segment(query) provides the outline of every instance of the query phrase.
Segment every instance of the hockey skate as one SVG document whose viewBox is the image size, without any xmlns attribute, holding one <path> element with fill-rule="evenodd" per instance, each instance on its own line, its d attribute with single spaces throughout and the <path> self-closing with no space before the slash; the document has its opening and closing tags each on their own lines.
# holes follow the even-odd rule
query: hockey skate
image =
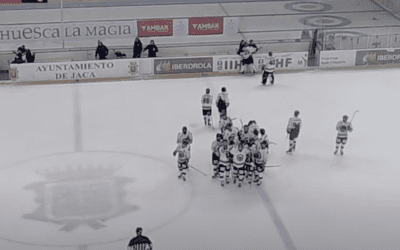
<svg viewBox="0 0 400 250">
<path fill-rule="evenodd" d="M 184 176 L 182 177 L 183 181 L 186 181 L 186 178 Z"/>
<path fill-rule="evenodd" d="M 343 150 L 340 150 L 340 154 L 343 155 L 344 154 Z"/>
<path fill-rule="evenodd" d="M 257 185 L 258 186 L 260 186 L 262 182 L 258 182 Z"/>
<path fill-rule="evenodd" d="M 291 154 L 292 153 L 292 149 L 288 149 L 290 150 L 286 151 L 287 154 Z"/>
<path fill-rule="evenodd" d="M 233 183 L 234 184 L 236 184 L 236 178 L 234 178 Z"/>
<path fill-rule="evenodd" d="M 221 181 L 221 186 L 224 186 L 224 181 Z"/>
<path fill-rule="evenodd" d="M 181 173 L 178 177 L 178 179 L 181 179 L 182 178 L 182 174 Z"/>
<path fill-rule="evenodd" d="M 226 179 L 226 184 L 229 184 L 229 179 Z"/>
<path fill-rule="evenodd" d="M 335 150 L 334 152 L 335 156 L 338 152 L 338 150 Z"/>
<path fill-rule="evenodd" d="M 241 183 L 240 184 L 239 182 L 238 187 L 241 187 Z"/>
</svg>

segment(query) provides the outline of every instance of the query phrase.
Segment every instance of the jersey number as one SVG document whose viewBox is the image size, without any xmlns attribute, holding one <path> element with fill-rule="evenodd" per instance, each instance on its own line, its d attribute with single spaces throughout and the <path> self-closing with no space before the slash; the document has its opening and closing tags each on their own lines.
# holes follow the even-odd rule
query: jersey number
<svg viewBox="0 0 400 250">
<path fill-rule="evenodd" d="M 205 104 L 209 104 L 210 102 L 210 98 L 203 98 L 203 103 Z"/>
<path fill-rule="evenodd" d="M 269 65 L 275 65 L 276 64 L 275 60 L 269 60 Z"/>
</svg>

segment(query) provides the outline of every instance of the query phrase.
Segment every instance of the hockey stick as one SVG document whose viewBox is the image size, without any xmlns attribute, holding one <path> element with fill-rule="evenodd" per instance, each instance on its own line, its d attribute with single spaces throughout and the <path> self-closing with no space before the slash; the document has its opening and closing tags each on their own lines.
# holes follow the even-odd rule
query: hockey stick
<svg viewBox="0 0 400 250">
<path fill-rule="evenodd" d="M 240 120 L 242 127 L 243 130 L 243 123 L 241 118 Z"/>
<path fill-rule="evenodd" d="M 356 110 L 353 115 L 352 120 L 351 118 L 350 124 L 351 124 L 354 117 L 357 112 L 359 112 L 359 110 Z"/>
<path fill-rule="evenodd" d="M 276 145 L 277 145 L 277 143 L 270 141 L 269 144 Z"/>
<path fill-rule="evenodd" d="M 231 121 L 236 120 L 238 118 L 236 117 L 232 118 L 231 117 Z"/>
<path fill-rule="evenodd" d="M 204 175 L 207 176 L 207 174 L 206 174 L 194 167 L 188 164 L 188 166 L 194 169 Z"/>
<path fill-rule="evenodd" d="M 271 165 L 267 166 L 264 167 L 268 168 L 267 167 L 269 168 L 276 167 L 281 167 L 281 165 Z"/>
</svg>

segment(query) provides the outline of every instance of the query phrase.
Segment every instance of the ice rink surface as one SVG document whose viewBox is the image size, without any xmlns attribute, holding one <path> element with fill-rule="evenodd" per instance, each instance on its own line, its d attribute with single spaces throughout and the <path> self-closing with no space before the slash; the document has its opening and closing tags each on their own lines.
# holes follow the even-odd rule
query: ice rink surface
<svg viewBox="0 0 400 250">
<path fill-rule="evenodd" d="M 0 201 L 0 249 L 14 250 L 83 249 L 110 250 L 125 249 L 130 238 L 134 237 L 136 227 L 143 227 L 143 233 L 153 241 L 154 249 L 232 250 L 291 249 L 324 250 L 355 249 L 400 249 L 400 176 L 398 150 L 400 73 L 398 69 L 325 71 L 276 74 L 275 86 L 261 86 L 261 75 L 194 79 L 150 80 L 78 84 L 23 86 L 4 86 L 0 88 Z M 271 145 L 268 165 L 281 164 L 281 168 L 267 168 L 264 174 L 264 183 L 259 187 L 245 185 L 239 188 L 231 184 L 224 187 L 212 179 L 211 146 L 217 131 L 203 125 L 200 99 L 206 88 L 210 88 L 215 100 L 223 85 L 227 88 L 231 103 L 227 114 L 236 118 L 234 125 L 241 128 L 240 119 L 245 123 L 254 119 L 277 145 Z M 176 135 L 186 125 L 194 136 L 190 164 L 209 175 L 204 176 L 191 168 L 186 182 L 177 179 L 178 170 L 172 153 L 176 146 Z M 353 119 L 354 130 L 350 135 L 343 156 L 335 155 L 336 124 L 345 114 L 351 118 L 355 110 L 360 110 Z M 296 108 L 303 122 L 295 153 L 287 155 L 286 125 Z M 219 121 L 214 103 L 213 115 L 214 123 Z"/>
</svg>

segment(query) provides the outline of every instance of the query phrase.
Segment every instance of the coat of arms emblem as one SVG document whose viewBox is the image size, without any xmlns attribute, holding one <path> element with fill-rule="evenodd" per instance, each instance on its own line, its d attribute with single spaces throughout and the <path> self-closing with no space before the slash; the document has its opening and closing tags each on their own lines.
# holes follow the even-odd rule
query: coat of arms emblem
<svg viewBox="0 0 400 250">
<path fill-rule="evenodd" d="M 19 72 L 17 68 L 11 68 L 9 71 L 9 75 L 12 81 L 16 81 L 19 77 L 18 74 Z"/>
<path fill-rule="evenodd" d="M 129 73 L 133 76 L 139 75 L 139 66 L 138 62 L 132 62 L 128 65 L 129 71 Z"/>
</svg>

